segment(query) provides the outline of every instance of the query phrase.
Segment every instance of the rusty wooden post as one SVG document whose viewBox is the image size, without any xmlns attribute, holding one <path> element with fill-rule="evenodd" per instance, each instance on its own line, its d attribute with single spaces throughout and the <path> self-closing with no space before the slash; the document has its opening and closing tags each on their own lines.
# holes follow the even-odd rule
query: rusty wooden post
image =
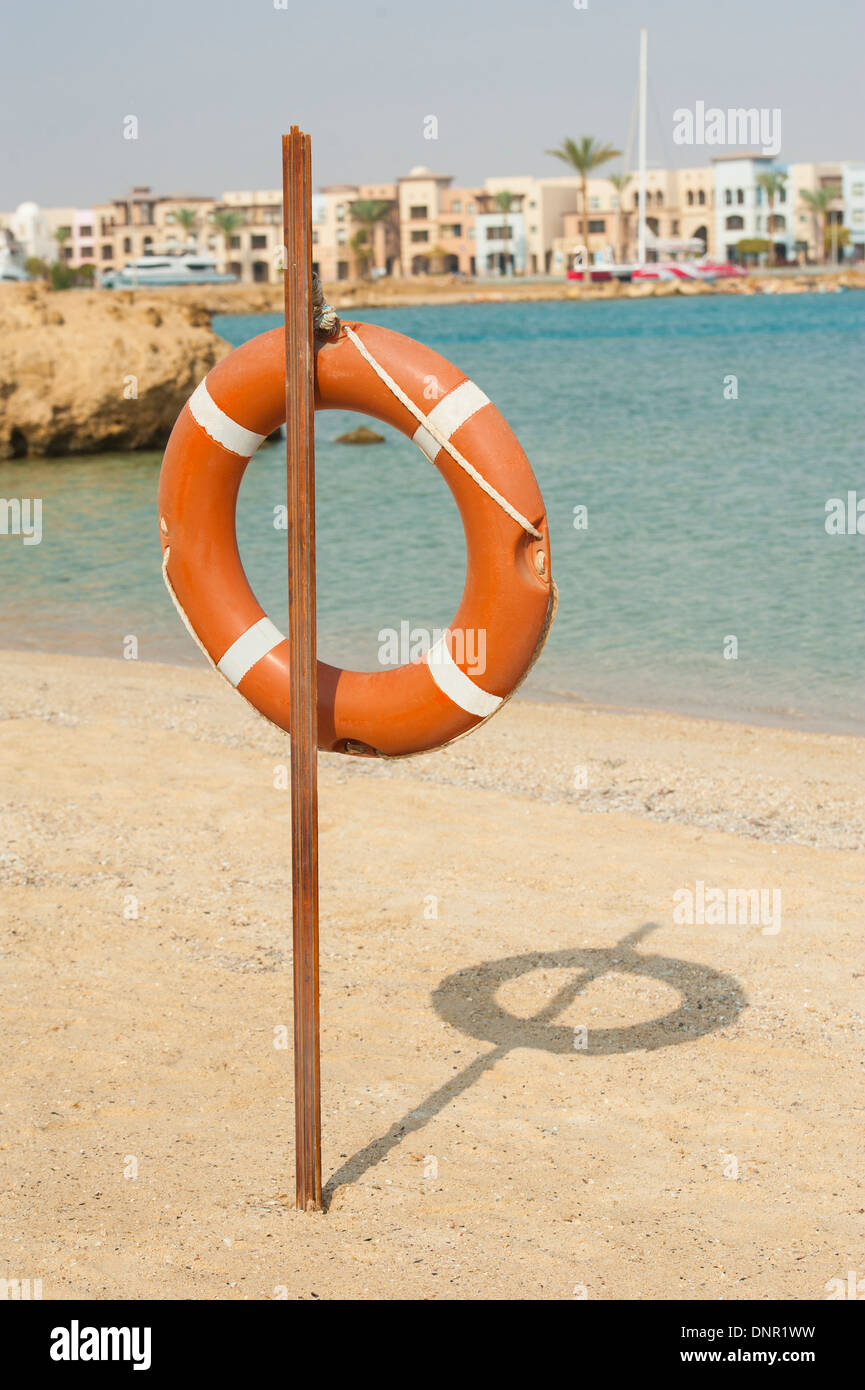
<svg viewBox="0 0 865 1390">
<path fill-rule="evenodd" d="M 282 138 L 284 241 L 286 258 L 284 284 L 285 302 L 289 624 L 293 931 L 296 1176 L 296 1203 L 300 1210 L 322 1210 L 320 1106 L 318 872 L 317 693 L 315 547 L 314 432 L 314 380 L 310 138 L 295 126 Z"/>
</svg>

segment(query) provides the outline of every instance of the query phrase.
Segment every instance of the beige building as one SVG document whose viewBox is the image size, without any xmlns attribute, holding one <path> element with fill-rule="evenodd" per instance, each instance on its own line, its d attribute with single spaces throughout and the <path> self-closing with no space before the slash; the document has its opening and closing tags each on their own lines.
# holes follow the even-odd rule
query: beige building
<svg viewBox="0 0 865 1390">
<path fill-rule="evenodd" d="M 390 183 L 327 186 L 312 198 L 313 231 L 313 259 L 315 268 L 324 281 L 332 281 L 353 278 L 363 274 L 392 274 L 399 267 L 399 227 L 395 184 Z M 353 213 L 355 204 L 386 203 L 386 212 L 370 227 Z"/>
<path fill-rule="evenodd" d="M 423 166 L 417 166 L 397 181 L 401 274 L 420 275 L 435 271 L 457 272 L 469 275 L 476 273 L 476 242 L 475 221 L 478 211 L 478 199 L 484 190 L 478 187 L 466 188 L 451 188 L 452 176 L 434 174 Z"/>
<path fill-rule="evenodd" d="M 711 167 L 677 170 L 648 170 L 646 178 L 646 238 L 648 258 L 686 254 L 714 254 L 714 173 Z M 583 244 L 587 247 L 590 259 L 599 253 L 619 263 L 631 262 L 637 258 L 639 193 L 635 174 L 622 190 L 621 196 L 608 178 L 598 177 L 588 179 L 587 231 L 584 229 L 579 182 L 571 185 L 572 197 L 571 207 L 562 214 L 560 231 L 552 237 L 551 256 L 545 254 L 548 267 L 553 273 L 563 273 Z"/>
<path fill-rule="evenodd" d="M 97 268 L 102 271 L 119 269 L 129 260 L 152 254 L 163 255 L 189 250 L 217 253 L 221 239 L 212 223 L 212 216 L 216 203 L 212 197 L 196 194 L 156 195 L 149 186 L 136 186 L 126 195 L 93 207 L 94 252 Z M 195 224 L 188 231 L 177 217 L 183 209 L 195 215 Z"/>
<path fill-rule="evenodd" d="M 607 176 L 590 177 L 584 230 L 580 177 L 490 176 L 482 187 L 454 188 L 452 178 L 419 166 L 393 183 L 331 185 L 313 195 L 313 260 L 323 279 L 333 282 L 365 274 L 422 275 L 441 271 L 471 275 L 563 275 L 584 241 L 590 254 L 628 263 L 637 257 L 638 189 L 633 174 L 620 197 Z M 277 282 L 282 274 L 281 190 L 228 191 L 219 199 L 198 194 L 156 195 L 149 186 L 138 186 L 125 195 L 87 209 L 71 207 L 43 208 L 28 202 L 0 216 L 4 242 L 20 260 L 31 257 L 108 271 L 147 254 L 171 254 L 190 249 L 215 255 L 219 267 L 246 283 Z M 648 258 L 705 253 L 720 260 L 737 255 L 737 242 L 768 235 L 768 212 L 757 181 L 762 170 L 785 172 L 788 181 L 772 212 L 774 259 L 821 260 L 820 222 L 802 195 L 822 187 L 839 190 L 826 215 L 831 254 L 833 229 L 837 229 L 837 254 L 865 260 L 865 164 L 851 161 L 781 165 L 766 156 L 720 155 L 704 167 L 647 171 L 646 202 Z M 384 215 L 371 226 L 353 213 L 357 203 L 385 203 Z M 219 226 L 225 213 L 234 219 L 234 227 Z"/>
<path fill-rule="evenodd" d="M 312 196 L 313 266 L 325 281 L 342 280 L 366 272 L 391 273 L 398 261 L 398 225 L 396 215 L 396 193 L 394 184 L 330 185 Z M 277 282 L 282 272 L 282 195 L 280 189 L 254 192 L 226 192 L 214 211 L 233 213 L 242 219 L 221 250 L 221 264 L 244 283 Z M 389 205 L 383 217 L 374 224 L 370 238 L 361 221 L 352 214 L 356 202 L 381 201 Z"/>
</svg>

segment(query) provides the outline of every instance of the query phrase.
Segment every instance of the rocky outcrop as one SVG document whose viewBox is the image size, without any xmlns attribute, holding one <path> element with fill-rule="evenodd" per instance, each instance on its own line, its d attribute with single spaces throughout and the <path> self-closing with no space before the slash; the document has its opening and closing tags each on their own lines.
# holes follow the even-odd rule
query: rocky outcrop
<svg viewBox="0 0 865 1390">
<path fill-rule="evenodd" d="M 335 442 L 341 444 L 353 444 L 358 445 L 376 444 L 385 442 L 385 437 L 377 432 L 365 426 L 360 426 L 355 429 L 347 432 L 337 437 Z"/>
<path fill-rule="evenodd" d="M 0 458 L 163 447 L 184 401 L 210 368 L 231 349 L 211 331 L 209 314 L 200 304 L 162 293 L 158 299 L 144 292 L 69 291 L 55 294 L 36 284 L 0 286 Z"/>
</svg>

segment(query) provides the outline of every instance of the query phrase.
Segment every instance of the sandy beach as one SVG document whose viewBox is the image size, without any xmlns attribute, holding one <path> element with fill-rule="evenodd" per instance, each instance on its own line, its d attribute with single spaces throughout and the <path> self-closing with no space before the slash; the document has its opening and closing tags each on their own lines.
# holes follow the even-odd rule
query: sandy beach
<svg viewBox="0 0 865 1390">
<path fill-rule="evenodd" d="M 3 975 L 7 1059 L 0 1140 L 0 1277 L 42 1279 L 45 1298 L 820 1299 L 828 1281 L 862 1265 L 863 1189 L 851 1118 L 861 1110 L 863 841 L 862 740 L 632 712 L 514 702 L 474 736 L 438 754 L 390 764 L 325 755 L 321 763 L 323 1114 L 327 1215 L 293 1211 L 293 1128 L 290 983 L 289 792 L 277 787 L 288 744 L 209 671 L 10 652 L 1 658 Z M 755 924 L 676 924 L 673 894 L 698 884 L 780 891 L 784 914 L 778 931 Z"/>
</svg>

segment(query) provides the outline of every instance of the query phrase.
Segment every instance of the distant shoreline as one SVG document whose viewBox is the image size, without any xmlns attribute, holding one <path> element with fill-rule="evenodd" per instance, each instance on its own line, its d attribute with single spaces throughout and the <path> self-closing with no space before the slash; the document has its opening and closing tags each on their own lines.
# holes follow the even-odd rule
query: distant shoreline
<svg viewBox="0 0 865 1390">
<path fill-rule="evenodd" d="M 634 284 L 614 281 L 587 284 L 565 279 L 516 279 L 462 280 L 454 276 L 429 277 L 425 280 L 387 280 L 325 283 L 325 300 L 344 316 L 356 309 L 511 303 L 620 301 L 689 297 L 779 295 L 834 292 L 839 289 L 865 289 L 865 269 L 812 268 L 802 271 L 752 273 L 746 278 L 731 278 L 709 283 L 690 281 L 645 281 Z M 282 288 L 281 284 L 200 286 L 189 289 L 114 292 L 148 299 L 161 295 L 177 295 L 182 303 L 193 302 L 211 314 L 282 313 Z"/>
</svg>

